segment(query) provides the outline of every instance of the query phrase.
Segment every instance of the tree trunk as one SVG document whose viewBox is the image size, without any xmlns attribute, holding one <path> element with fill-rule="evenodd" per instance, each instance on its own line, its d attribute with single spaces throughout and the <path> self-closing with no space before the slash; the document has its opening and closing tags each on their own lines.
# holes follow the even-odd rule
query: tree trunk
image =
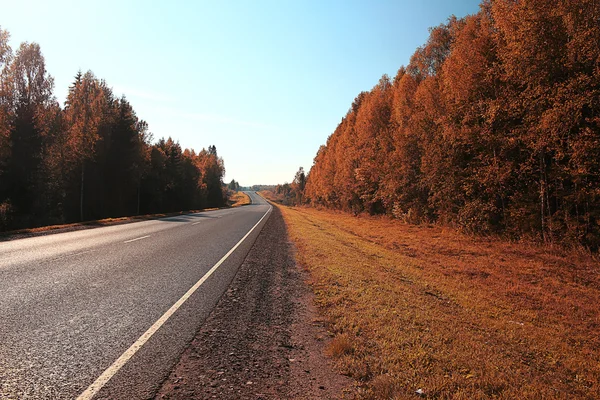
<svg viewBox="0 0 600 400">
<path fill-rule="evenodd" d="M 540 169 L 540 206 L 541 226 L 542 240 L 546 243 L 546 236 L 545 205 L 545 191 L 544 168 L 545 170 L 544 161 L 544 152 L 542 151 L 540 155 L 539 167 Z"/>
<path fill-rule="evenodd" d="M 84 221 L 84 212 L 83 208 L 84 200 L 84 167 L 85 165 L 83 161 L 82 166 L 81 172 L 80 201 L 80 221 Z"/>
</svg>

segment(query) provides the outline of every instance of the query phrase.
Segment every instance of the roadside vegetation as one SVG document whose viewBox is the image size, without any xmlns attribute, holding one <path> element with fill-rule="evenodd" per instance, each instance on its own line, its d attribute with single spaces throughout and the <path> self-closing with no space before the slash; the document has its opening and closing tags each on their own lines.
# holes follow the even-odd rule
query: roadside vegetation
<svg viewBox="0 0 600 400">
<path fill-rule="evenodd" d="M 371 90 L 358 94 L 342 121 L 317 153 L 303 195 L 310 204 L 356 213 L 385 214 L 409 222 L 434 222 L 457 227 L 467 232 L 498 233 L 540 241 L 580 246 L 596 250 L 600 247 L 600 48 L 600 2 L 593 0 L 552 1 L 548 0 L 483 0 L 478 13 L 462 18 L 451 17 L 447 22 L 431 29 L 427 42 L 415 51 L 408 65 L 399 69 L 395 77 L 383 76 Z"/>
<path fill-rule="evenodd" d="M 251 204 L 251 201 L 249 196 L 245 193 L 240 191 L 235 191 L 237 192 L 232 192 L 230 193 L 228 203 L 230 207 L 237 207 L 245 205 Z"/>
<path fill-rule="evenodd" d="M 226 197 L 222 181 L 225 171 L 223 159 L 219 157 L 215 145 L 197 152 L 192 149 L 183 149 L 173 138 L 154 140 L 147 123 L 139 118 L 125 96 L 117 97 L 108 83 L 98 78 L 91 71 L 75 73 L 64 105 L 59 104 L 54 94 L 54 80 L 47 70 L 40 46 L 35 43 L 22 43 L 14 52 L 9 45 L 9 32 L 0 28 L 0 231 L 144 214 L 167 213 L 225 205 Z"/>
<path fill-rule="evenodd" d="M 297 261 L 309 271 L 318 306 L 328 321 L 333 340 L 327 350 L 341 372 L 355 378 L 359 398 L 374 399 L 432 398 L 437 399 L 539 399 L 544 398 L 585 399 L 600 398 L 600 291 L 599 260 L 590 254 L 466 235 L 455 230 L 433 225 L 410 225 L 384 217 L 362 215 L 357 217 L 344 213 L 303 207 L 295 208 L 279 205 L 297 250 Z"/>
<path fill-rule="evenodd" d="M 392 78 L 384 75 L 373 89 L 359 94 L 338 126 L 318 152 L 302 186 L 297 178 L 264 194 L 278 202 L 297 251 L 297 261 L 309 271 L 319 308 L 329 323 L 332 340 L 327 349 L 341 372 L 355 378 L 359 399 L 600 399 L 600 155 L 600 24 L 600 2 L 590 0 L 553 2 L 545 0 L 483 0 L 478 13 L 462 18 L 452 18 L 431 30 L 429 39 Z"/>
<path fill-rule="evenodd" d="M 298 171 L 297 171 L 291 184 L 289 183 L 279 184 L 273 187 L 265 188 L 260 190 L 272 201 L 285 205 L 296 205 L 303 204 L 305 200 L 304 194 L 307 178 L 306 174 L 303 167 L 300 167 Z"/>
</svg>

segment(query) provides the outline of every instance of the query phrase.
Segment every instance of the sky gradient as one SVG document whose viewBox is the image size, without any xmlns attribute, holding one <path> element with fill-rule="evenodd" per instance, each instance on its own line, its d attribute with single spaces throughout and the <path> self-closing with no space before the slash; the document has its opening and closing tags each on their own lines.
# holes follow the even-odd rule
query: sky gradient
<svg viewBox="0 0 600 400">
<path fill-rule="evenodd" d="M 201 149 L 214 144 L 225 161 L 226 181 L 234 179 L 244 185 L 290 182 L 300 165 L 308 170 L 319 147 L 334 130 L 358 93 L 372 88 L 384 73 L 393 77 L 401 65 L 406 65 L 417 47 L 426 41 L 429 27 L 445 22 L 450 15 L 462 16 L 477 12 L 479 0 L 365 1 L 272 1 L 182 2 L 106 1 L 83 4 L 79 1 L 1 1 L 0 26 L 11 33 L 11 45 L 15 50 L 22 41 L 38 42 L 45 57 L 48 71 L 55 79 L 55 94 L 62 105 L 76 72 L 90 70 L 113 87 L 115 95 L 125 94 L 140 118 L 147 121 L 155 139 L 171 136 L 185 148 Z"/>
</svg>

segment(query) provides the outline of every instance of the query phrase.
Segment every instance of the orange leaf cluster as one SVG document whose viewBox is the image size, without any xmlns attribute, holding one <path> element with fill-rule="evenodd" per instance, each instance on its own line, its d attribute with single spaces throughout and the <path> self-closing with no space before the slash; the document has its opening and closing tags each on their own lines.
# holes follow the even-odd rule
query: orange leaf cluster
<svg viewBox="0 0 600 400">
<path fill-rule="evenodd" d="M 310 203 L 348 211 L 390 215 L 410 222 L 437 221 L 477 232 L 503 232 L 517 236 L 532 236 L 545 240 L 584 245 L 596 250 L 600 245 L 600 45 L 600 2 L 592 0 L 572 0 L 556 2 L 548 0 L 484 0 L 477 14 L 460 19 L 452 17 L 446 23 L 431 29 L 428 41 L 414 53 L 408 66 L 400 68 L 394 80 L 384 76 L 371 91 L 359 94 L 345 117 L 318 152 L 308 178 L 304 195 Z"/>
</svg>

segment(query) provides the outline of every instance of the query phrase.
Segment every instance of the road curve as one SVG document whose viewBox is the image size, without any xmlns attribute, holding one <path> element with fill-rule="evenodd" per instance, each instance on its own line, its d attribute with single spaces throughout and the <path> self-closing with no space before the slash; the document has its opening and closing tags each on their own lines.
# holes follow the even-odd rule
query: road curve
<svg viewBox="0 0 600 400">
<path fill-rule="evenodd" d="M 114 226 L 22 239 L 0 243 L 0 398 L 17 399 L 60 399 L 77 398 L 151 327 L 252 229 L 271 208 L 265 201 L 253 193 L 249 193 L 253 201 L 252 205 Z M 200 326 L 229 284 L 266 220 L 265 217 L 256 228 L 97 393 L 94 398 L 116 398 L 139 399 L 152 397 Z"/>
</svg>

